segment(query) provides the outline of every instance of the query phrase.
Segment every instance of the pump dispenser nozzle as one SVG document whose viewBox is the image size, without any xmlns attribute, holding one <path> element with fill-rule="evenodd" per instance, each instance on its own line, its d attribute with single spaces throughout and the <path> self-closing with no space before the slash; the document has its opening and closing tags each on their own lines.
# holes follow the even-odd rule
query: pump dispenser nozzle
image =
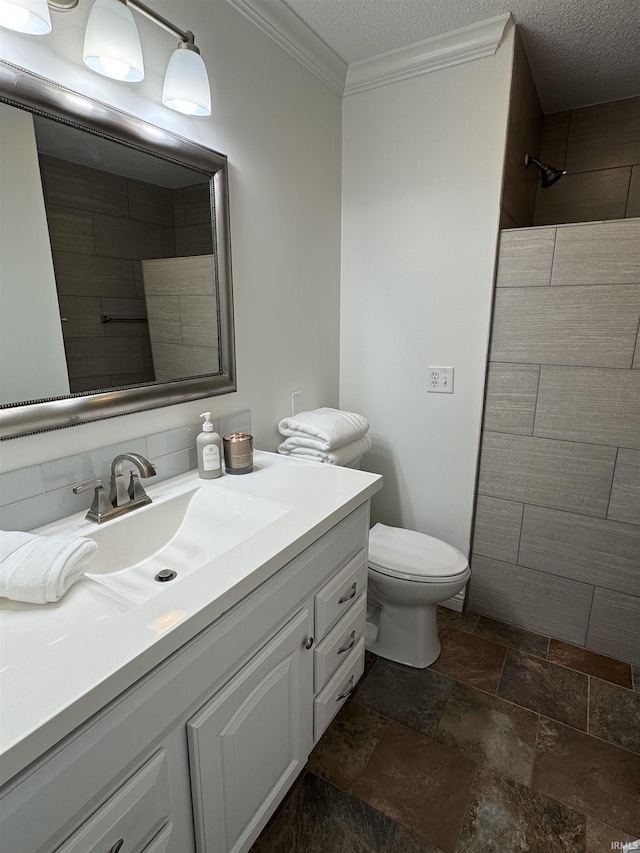
<svg viewBox="0 0 640 853">
<path fill-rule="evenodd" d="M 205 419 L 203 426 L 203 431 L 208 432 L 213 432 L 214 427 L 211 421 L 211 412 L 205 412 L 199 416 Z"/>
</svg>

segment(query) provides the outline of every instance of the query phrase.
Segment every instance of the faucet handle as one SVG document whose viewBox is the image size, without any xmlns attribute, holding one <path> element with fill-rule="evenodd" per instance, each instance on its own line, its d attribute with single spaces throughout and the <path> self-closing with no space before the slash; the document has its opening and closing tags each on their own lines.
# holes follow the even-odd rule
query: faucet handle
<svg viewBox="0 0 640 853">
<path fill-rule="evenodd" d="M 130 500 L 134 501 L 148 499 L 148 496 L 141 482 L 138 474 L 132 470 L 130 473 L 130 480 L 128 488 L 128 493 Z"/>
<path fill-rule="evenodd" d="M 90 488 L 94 487 L 98 488 L 103 486 L 103 482 L 102 478 L 94 478 L 83 482 L 75 484 L 72 489 L 74 494 L 78 494 L 84 492 Z"/>
<path fill-rule="evenodd" d="M 74 494 L 78 494 L 85 491 L 90 488 L 95 487 L 93 500 L 90 508 L 86 516 L 87 519 L 94 521 L 99 521 L 103 515 L 113 508 L 107 497 L 103 484 L 102 478 L 94 478 L 94 479 L 74 485 L 73 490 Z"/>
</svg>

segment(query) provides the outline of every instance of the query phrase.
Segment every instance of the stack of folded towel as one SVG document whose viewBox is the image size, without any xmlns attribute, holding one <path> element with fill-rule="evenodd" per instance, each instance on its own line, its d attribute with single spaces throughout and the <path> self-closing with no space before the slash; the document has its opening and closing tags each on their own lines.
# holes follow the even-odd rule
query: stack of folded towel
<svg viewBox="0 0 640 853">
<path fill-rule="evenodd" d="M 326 407 L 300 413 L 294 416 L 285 418 L 278 423 L 278 429 L 285 439 L 278 447 L 278 453 L 335 465 L 346 466 L 359 462 L 360 458 L 371 446 L 371 439 L 368 434 L 369 424 L 366 418 L 358 414 Z"/>
<path fill-rule="evenodd" d="M 97 543 L 91 539 L 60 535 L 56 536 L 40 536 L 17 531 L 0 531 L 0 596 L 19 601 L 40 604 L 58 601 L 67 591 L 87 570 L 89 561 L 97 551 Z"/>
</svg>

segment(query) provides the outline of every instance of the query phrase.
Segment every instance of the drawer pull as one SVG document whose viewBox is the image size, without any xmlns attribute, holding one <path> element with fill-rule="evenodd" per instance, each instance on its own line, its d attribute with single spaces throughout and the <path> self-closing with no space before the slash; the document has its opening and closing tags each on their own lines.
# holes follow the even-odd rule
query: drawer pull
<svg viewBox="0 0 640 853">
<path fill-rule="evenodd" d="M 338 603 L 341 604 L 352 599 L 356 596 L 357 590 L 357 582 L 354 582 L 351 587 L 351 591 L 347 594 L 343 595 L 339 600 Z"/>
<path fill-rule="evenodd" d="M 337 697 L 335 701 L 340 701 L 345 698 L 349 696 L 353 693 L 354 687 L 354 676 L 352 675 L 349 680 L 348 685 L 348 689 Z"/>
<path fill-rule="evenodd" d="M 109 849 L 108 853 L 118 853 L 121 849 L 124 844 L 124 839 L 121 838 L 113 844 L 111 848 Z"/>
<path fill-rule="evenodd" d="M 353 630 L 347 643 L 343 646 L 337 650 L 336 654 L 342 654 L 350 650 L 355 645 L 356 641 L 356 632 L 357 631 Z"/>
<path fill-rule="evenodd" d="M 312 647 L 314 642 L 314 638 L 311 636 L 306 636 L 303 642 L 304 648 L 309 651 Z"/>
</svg>

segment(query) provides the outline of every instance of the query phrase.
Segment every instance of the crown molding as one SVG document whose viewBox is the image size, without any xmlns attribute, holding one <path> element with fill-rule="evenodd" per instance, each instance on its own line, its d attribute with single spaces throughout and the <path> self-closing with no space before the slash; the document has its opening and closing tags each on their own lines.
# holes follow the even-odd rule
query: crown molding
<svg viewBox="0 0 640 853">
<path fill-rule="evenodd" d="M 348 66 L 299 16 L 284 3 L 271 0 L 226 0 L 229 4 L 242 14 L 337 94 L 343 96 Z"/>
<path fill-rule="evenodd" d="M 370 58 L 349 64 L 344 96 L 350 95 L 492 55 L 497 51 L 511 17 L 509 13 L 494 18 Z"/>
</svg>

